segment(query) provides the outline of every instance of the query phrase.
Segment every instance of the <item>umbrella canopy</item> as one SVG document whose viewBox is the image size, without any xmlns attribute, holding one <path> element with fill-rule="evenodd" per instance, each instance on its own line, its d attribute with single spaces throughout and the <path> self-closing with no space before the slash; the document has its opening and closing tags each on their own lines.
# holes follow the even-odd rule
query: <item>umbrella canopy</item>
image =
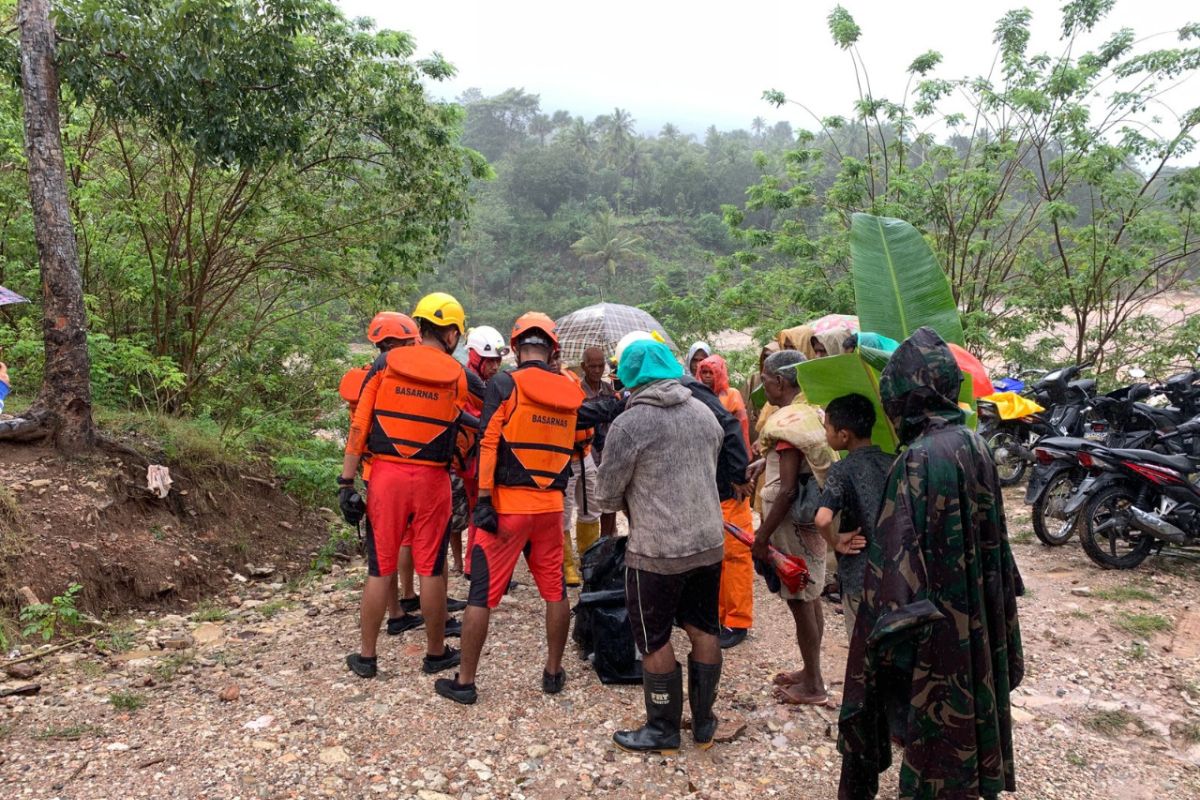
<svg viewBox="0 0 1200 800">
<path fill-rule="evenodd" d="M 16 304 L 29 302 L 28 299 L 0 285 L 0 305 Z"/>
<path fill-rule="evenodd" d="M 673 351 L 678 350 L 661 324 L 647 312 L 631 306 L 609 303 L 599 303 L 571 312 L 556 321 L 563 363 L 567 365 L 577 364 L 588 347 L 601 347 L 604 351 L 606 358 L 615 355 L 617 342 L 627 333 L 638 330 L 658 332 Z"/>
<path fill-rule="evenodd" d="M 819 334 L 838 328 L 846 329 L 852 332 L 858 332 L 860 328 L 858 317 L 853 315 L 833 314 L 829 314 L 807 324 L 814 329 L 814 333 Z"/>
<path fill-rule="evenodd" d="M 985 367 L 975 356 L 965 349 L 954 343 L 947 344 L 962 372 L 971 378 L 974 399 L 989 396 L 995 392 Z"/>
</svg>

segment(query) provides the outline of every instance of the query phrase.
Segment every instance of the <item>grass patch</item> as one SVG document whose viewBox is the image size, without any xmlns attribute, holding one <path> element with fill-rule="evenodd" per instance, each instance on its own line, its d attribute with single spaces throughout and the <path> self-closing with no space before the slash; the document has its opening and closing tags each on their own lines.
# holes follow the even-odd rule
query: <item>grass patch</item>
<svg viewBox="0 0 1200 800">
<path fill-rule="evenodd" d="M 86 677 L 94 679 L 101 677 L 106 671 L 106 666 L 98 661 L 78 661 L 77 666 L 80 672 Z"/>
<path fill-rule="evenodd" d="M 1080 609 L 1076 609 L 1069 612 L 1069 616 L 1078 619 L 1085 620 L 1089 620 L 1093 618 L 1093 615 Z"/>
<path fill-rule="evenodd" d="M 161 682 L 168 683 L 174 680 L 182 669 L 194 660 L 194 655 L 188 651 L 182 651 L 165 658 L 154 667 L 155 674 Z"/>
<path fill-rule="evenodd" d="M 338 590 L 344 590 L 361 589 L 366 580 L 365 575 L 359 574 L 344 577 L 335 582 L 334 588 Z"/>
<path fill-rule="evenodd" d="M 1076 751 L 1067 751 L 1065 758 L 1067 763 L 1073 766 L 1082 768 L 1088 766 L 1088 761 Z"/>
<path fill-rule="evenodd" d="M 1022 527 L 1021 529 L 1009 534 L 1010 543 L 1023 544 L 1027 544 L 1033 541 L 1034 535 L 1031 529 Z"/>
<path fill-rule="evenodd" d="M 228 615 L 228 610 L 210 601 L 203 601 L 191 615 L 192 620 L 200 622 L 209 622 L 224 621 Z"/>
<path fill-rule="evenodd" d="M 287 600 L 280 599 L 267 602 L 255 609 L 253 609 L 268 619 L 273 617 L 284 610 L 293 607 L 293 603 Z"/>
<path fill-rule="evenodd" d="M 1135 715 L 1128 711 L 1122 709 L 1111 711 L 1100 711 L 1083 720 L 1085 727 L 1106 736 L 1114 736 L 1125 732 L 1129 725 L 1133 725 L 1141 732 L 1145 731 L 1144 723 Z"/>
<path fill-rule="evenodd" d="M 89 724 L 76 724 L 67 726 L 50 726 L 35 734 L 35 738 L 47 740 L 78 740 L 88 736 L 98 736 L 103 734 L 103 729 L 97 726 Z"/>
<path fill-rule="evenodd" d="M 1167 631 L 1173 629 L 1173 624 L 1171 620 L 1163 616 L 1154 614 L 1134 614 L 1122 612 L 1117 617 L 1114 623 L 1117 627 L 1129 633 L 1140 636 L 1149 636 L 1155 633 Z"/>
<path fill-rule="evenodd" d="M 114 653 L 126 652 L 132 648 L 135 642 L 133 631 L 128 629 L 111 629 L 107 636 L 97 641 L 100 648 L 107 652 Z"/>
<path fill-rule="evenodd" d="M 308 574 L 310 578 L 315 578 L 326 573 L 331 569 L 338 554 L 352 552 L 358 547 L 357 535 L 354 529 L 341 522 L 332 522 L 330 526 L 330 536 L 318 551 L 311 564 Z"/>
<path fill-rule="evenodd" d="M 245 450 L 221 436 L 220 425 L 208 418 L 183 418 L 121 410 L 99 406 L 95 409 L 97 423 L 107 430 L 126 435 L 136 449 L 148 449 L 144 442 L 151 441 L 169 461 L 194 470 L 235 468 L 249 462 L 249 456 Z M 145 453 L 148 457 L 157 453 Z"/>
<path fill-rule="evenodd" d="M 127 711 L 135 711 L 143 708 L 146 704 L 146 698 L 141 694 L 134 692 L 111 692 L 108 697 L 109 702 L 115 709 Z"/>
<path fill-rule="evenodd" d="M 1144 589 L 1126 586 L 1097 590 L 1092 593 L 1093 597 L 1103 600 L 1116 602 L 1139 601 L 1153 601 L 1157 599 L 1156 595 Z"/>
<path fill-rule="evenodd" d="M 1148 649 L 1144 643 L 1140 641 L 1136 641 L 1131 644 L 1130 657 L 1135 660 L 1145 660 L 1148 656 Z"/>
<path fill-rule="evenodd" d="M 0 523 L 4 523 L 6 532 L 13 528 L 19 529 L 22 525 L 24 517 L 17 499 L 13 491 L 4 485 L 0 485 Z"/>
<path fill-rule="evenodd" d="M 1200 723 L 1180 723 L 1174 728 L 1173 733 L 1186 742 L 1190 744 L 1195 744 L 1200 743 Z"/>
</svg>

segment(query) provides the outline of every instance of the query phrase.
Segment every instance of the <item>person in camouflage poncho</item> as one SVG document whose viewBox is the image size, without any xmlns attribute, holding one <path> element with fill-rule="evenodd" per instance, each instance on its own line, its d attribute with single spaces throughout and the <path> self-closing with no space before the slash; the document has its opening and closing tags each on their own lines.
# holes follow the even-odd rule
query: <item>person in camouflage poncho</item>
<svg viewBox="0 0 1200 800">
<path fill-rule="evenodd" d="M 993 463 L 982 441 L 964 425 L 964 415 L 956 401 L 963 376 L 947 346 L 931 328 L 920 328 L 892 356 L 880 380 L 881 400 L 907 449 L 891 469 L 875 537 L 870 543 L 864 598 L 850 646 L 839 726 L 839 749 L 843 756 L 839 800 L 876 797 L 879 773 L 891 766 L 890 740 L 904 749 L 898 793 L 902 800 L 961 800 L 992 797 L 1015 788 L 1009 695 L 1024 676 L 1016 597 L 1024 592 L 1008 541 L 1000 490 Z"/>
</svg>

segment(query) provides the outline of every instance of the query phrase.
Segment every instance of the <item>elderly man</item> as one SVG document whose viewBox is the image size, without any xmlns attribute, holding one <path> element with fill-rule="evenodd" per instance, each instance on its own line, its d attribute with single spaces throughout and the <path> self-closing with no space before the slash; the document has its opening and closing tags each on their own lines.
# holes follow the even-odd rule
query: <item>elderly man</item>
<svg viewBox="0 0 1200 800">
<path fill-rule="evenodd" d="M 581 364 L 582 376 L 581 384 L 587 400 L 616 397 L 616 391 L 611 381 L 605 378 L 607 363 L 603 349 L 598 347 L 589 347 L 584 352 Z M 603 449 L 608 428 L 608 424 L 600 424 L 595 427 L 592 445 L 592 457 L 595 464 L 599 465 L 602 461 Z M 588 527 L 581 528 L 577 523 L 576 532 L 577 555 L 581 558 L 583 553 L 596 539 Z M 616 514 L 612 512 L 600 514 L 599 536 L 611 536 L 616 534 Z"/>
<path fill-rule="evenodd" d="M 717 724 L 713 711 L 721 669 L 719 634 L 719 589 L 724 538 L 721 507 L 716 484 L 718 458 L 722 448 L 723 430 L 711 411 L 680 383 L 683 372 L 666 345 L 653 341 L 637 341 L 627 347 L 619 360 L 618 377 L 632 392 L 627 410 L 611 424 L 598 477 L 597 502 L 604 510 L 626 509 L 631 524 L 626 557 L 626 601 L 634 638 L 643 658 L 643 681 L 647 723 L 639 729 L 615 732 L 613 740 L 622 750 L 644 753 L 673 753 L 679 749 L 683 693 L 682 672 L 671 644 L 672 625 L 681 625 L 692 642 L 688 665 L 693 737 L 699 748 L 711 747 Z"/>
<path fill-rule="evenodd" d="M 794 619 L 798 644 L 804 664 L 801 671 L 779 673 L 774 679 L 776 700 L 783 703 L 824 705 L 827 701 L 820 656 L 824 624 L 819 598 L 824 584 L 827 546 L 812 520 L 798 522 L 791 513 L 793 504 L 806 484 L 811 481 L 823 487 L 825 475 L 836 456 L 827 444 L 824 425 L 819 409 L 809 404 L 798 386 L 795 367 L 807 359 L 796 350 L 785 350 L 768 356 L 763 363 L 762 382 L 768 401 L 777 408 L 764 424 L 758 445 L 764 456 L 763 516 L 751 551 L 755 557 L 766 560 L 769 542 L 788 554 L 804 557 L 810 574 L 810 583 L 798 592 L 790 592 L 785 586 L 780 592 Z"/>
</svg>

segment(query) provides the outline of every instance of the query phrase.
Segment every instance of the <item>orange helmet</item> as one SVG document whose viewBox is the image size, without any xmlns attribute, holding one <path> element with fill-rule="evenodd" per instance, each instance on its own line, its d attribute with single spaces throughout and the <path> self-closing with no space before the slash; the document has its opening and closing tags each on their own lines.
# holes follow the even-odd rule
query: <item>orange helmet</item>
<svg viewBox="0 0 1200 800">
<path fill-rule="evenodd" d="M 369 341 L 375 344 L 390 338 L 402 341 L 419 338 L 419 329 L 414 320 L 407 315 L 399 312 L 384 311 L 376 314 L 370 323 L 367 330 L 367 337 Z"/>
<path fill-rule="evenodd" d="M 529 311 L 518 317 L 513 326 L 510 337 L 510 345 L 515 349 L 518 345 L 518 339 L 528 337 L 531 332 L 539 331 L 545 334 L 552 349 L 557 350 L 559 345 L 555 321 L 545 314 L 540 312 Z"/>
</svg>

